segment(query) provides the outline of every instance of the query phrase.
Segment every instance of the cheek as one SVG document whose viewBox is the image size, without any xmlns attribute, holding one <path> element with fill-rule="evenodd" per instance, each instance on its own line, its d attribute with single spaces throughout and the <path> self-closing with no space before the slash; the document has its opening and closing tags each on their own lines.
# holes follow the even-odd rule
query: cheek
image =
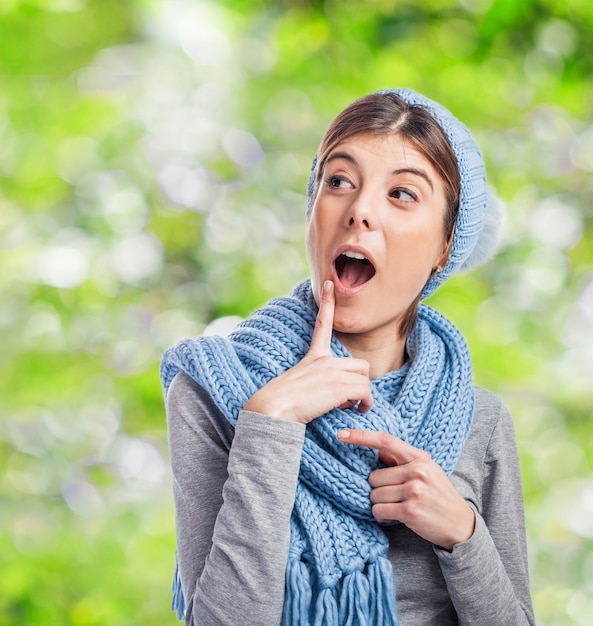
<svg viewBox="0 0 593 626">
<path fill-rule="evenodd" d="M 317 207 L 314 207 L 308 221 L 306 233 L 306 249 L 310 264 L 315 262 L 319 258 L 324 247 L 324 242 L 327 237 L 328 229 L 322 218 Z"/>
<path fill-rule="evenodd" d="M 426 222 L 424 226 L 411 233 L 405 242 L 408 248 L 414 255 L 418 264 L 422 267 L 426 265 L 431 268 L 436 266 L 445 248 L 446 243 L 444 239 L 443 229 L 440 223 L 431 220 Z"/>
<path fill-rule="evenodd" d="M 393 271 L 398 273 L 402 281 L 402 287 L 406 285 L 405 289 L 415 292 L 421 290 L 425 283 L 429 278 L 432 271 L 438 264 L 444 244 L 438 236 L 427 228 L 426 230 L 409 234 L 400 238 L 397 242 L 390 242 L 391 249 L 396 251 L 392 258 L 392 265 Z"/>
<path fill-rule="evenodd" d="M 320 252 L 319 239 L 319 235 L 316 226 L 310 222 L 307 230 L 306 239 L 306 253 L 310 271 L 313 282 L 316 282 L 320 266 L 320 261 L 319 256 Z"/>
<path fill-rule="evenodd" d="M 315 258 L 317 247 L 317 237 L 314 225 L 310 222 L 308 223 L 306 234 L 306 251 L 308 262 L 311 267 Z"/>
</svg>

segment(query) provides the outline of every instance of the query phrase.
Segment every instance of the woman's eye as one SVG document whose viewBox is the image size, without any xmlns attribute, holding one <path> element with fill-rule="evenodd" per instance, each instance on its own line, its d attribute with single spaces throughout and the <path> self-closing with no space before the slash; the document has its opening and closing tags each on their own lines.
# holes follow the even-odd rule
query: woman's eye
<svg viewBox="0 0 593 626">
<path fill-rule="evenodd" d="M 329 187 L 337 189 L 344 188 L 348 188 L 352 186 L 349 180 L 343 176 L 337 175 L 331 175 L 326 178 L 326 183 Z"/>
<path fill-rule="evenodd" d="M 414 193 L 405 189 L 400 189 L 398 188 L 391 192 L 391 196 L 397 200 L 410 201 L 414 201 L 417 199 Z"/>
</svg>

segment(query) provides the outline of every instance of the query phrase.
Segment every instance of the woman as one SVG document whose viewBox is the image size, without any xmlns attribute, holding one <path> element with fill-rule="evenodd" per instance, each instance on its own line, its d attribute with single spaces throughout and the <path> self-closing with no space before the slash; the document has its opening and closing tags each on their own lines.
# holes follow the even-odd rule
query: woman
<svg viewBox="0 0 593 626">
<path fill-rule="evenodd" d="M 378 92 L 354 102 L 335 119 L 321 142 L 310 176 L 307 251 L 312 278 L 298 286 L 289 297 L 273 300 L 237 327 L 230 337 L 186 340 L 165 354 L 161 370 L 166 396 L 176 512 L 178 555 L 174 605 L 187 624 L 238 624 L 497 625 L 534 624 L 529 588 L 521 483 L 511 416 L 494 395 L 472 386 L 471 360 L 463 337 L 447 319 L 419 302 L 457 271 L 485 260 L 493 251 L 499 215 L 487 191 L 483 160 L 468 130 L 443 107 L 408 89 Z"/>
</svg>

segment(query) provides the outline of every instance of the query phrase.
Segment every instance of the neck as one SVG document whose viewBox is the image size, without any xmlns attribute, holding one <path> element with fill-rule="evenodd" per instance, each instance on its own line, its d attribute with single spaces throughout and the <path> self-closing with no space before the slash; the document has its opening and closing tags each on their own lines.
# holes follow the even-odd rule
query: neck
<svg viewBox="0 0 593 626">
<path fill-rule="evenodd" d="M 339 332 L 335 331 L 335 335 L 348 350 L 353 357 L 366 360 L 370 363 L 370 378 L 373 379 L 377 377 L 400 368 L 403 364 L 405 360 L 405 339 L 397 337 L 394 340 L 386 342 L 384 337 L 370 337 L 367 335 L 358 335 Z"/>
</svg>

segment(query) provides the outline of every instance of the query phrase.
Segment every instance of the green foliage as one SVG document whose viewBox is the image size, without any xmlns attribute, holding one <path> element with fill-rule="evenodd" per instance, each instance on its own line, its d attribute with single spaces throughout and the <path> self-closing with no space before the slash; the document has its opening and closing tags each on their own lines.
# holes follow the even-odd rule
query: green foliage
<svg viewBox="0 0 593 626">
<path fill-rule="evenodd" d="M 222 329 L 307 275 L 303 244 L 306 202 L 304 193 L 311 160 L 326 125 L 341 108 L 360 95 L 379 88 L 407 85 L 443 102 L 469 125 L 486 154 L 490 179 L 507 207 L 507 224 L 498 258 L 473 274 L 454 278 L 430 300 L 466 334 L 476 363 L 475 381 L 501 394 L 515 417 L 524 477 L 534 599 L 539 623 L 557 626 L 584 624 L 592 609 L 593 553 L 591 383 L 593 372 L 593 160 L 590 149 L 593 133 L 590 39 L 593 7 L 589 1 L 435 0 L 405 2 L 337 0 L 184 2 L 92 0 L 0 0 L 0 336 L 0 452 L 4 470 L 0 479 L 0 624 L 81 625 L 174 624 L 168 605 L 175 542 L 166 448 L 166 427 L 157 370 L 161 352 L 183 336 L 200 334 L 214 320 Z"/>
</svg>

